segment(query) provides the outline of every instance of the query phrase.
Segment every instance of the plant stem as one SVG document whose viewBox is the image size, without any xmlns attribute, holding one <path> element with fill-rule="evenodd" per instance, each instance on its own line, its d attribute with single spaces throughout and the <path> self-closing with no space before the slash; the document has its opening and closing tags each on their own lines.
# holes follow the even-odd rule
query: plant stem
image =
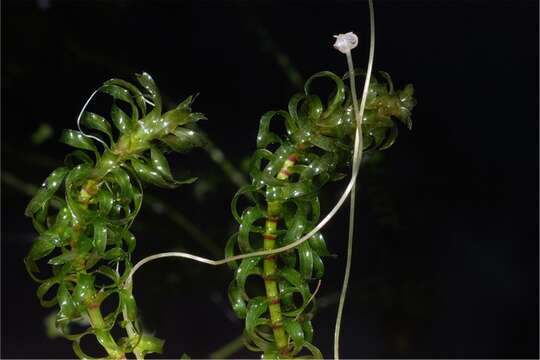
<svg viewBox="0 0 540 360">
<path fill-rule="evenodd" d="M 276 260 L 276 255 L 271 255 L 264 258 L 263 267 L 263 273 L 267 298 L 268 302 L 271 324 L 278 351 L 281 355 L 287 355 L 288 349 L 288 338 L 283 326 L 279 295 L 276 278 L 278 268 Z M 276 248 L 277 227 L 281 211 L 281 203 L 277 201 L 273 202 L 268 202 L 267 217 L 265 225 L 264 242 L 264 250 L 272 250 Z M 297 158 L 297 154 L 291 154 L 287 159 L 276 177 L 281 180 L 287 180 L 289 176 L 289 167 L 295 164 Z"/>
<path fill-rule="evenodd" d="M 277 270 L 276 255 L 271 255 L 264 258 L 263 267 L 263 273 L 267 298 L 268 302 L 271 324 L 277 348 L 280 353 L 287 353 L 288 339 L 283 326 L 279 295 L 276 278 Z M 265 226 L 264 241 L 264 250 L 274 250 L 275 244 L 277 229 L 277 223 L 279 219 L 281 204 L 278 202 L 268 202 L 268 214 Z"/>
</svg>

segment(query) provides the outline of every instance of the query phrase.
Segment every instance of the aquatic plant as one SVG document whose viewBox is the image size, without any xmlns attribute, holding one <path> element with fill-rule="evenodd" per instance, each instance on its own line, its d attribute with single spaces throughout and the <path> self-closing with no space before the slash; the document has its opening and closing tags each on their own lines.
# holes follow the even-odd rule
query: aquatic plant
<svg viewBox="0 0 540 360">
<path fill-rule="evenodd" d="M 142 182 L 169 188 L 192 182 L 194 178 L 179 181 L 174 179 L 164 154 L 170 151 L 184 152 L 203 144 L 203 137 L 188 125 L 204 118 L 203 114 L 191 112 L 192 96 L 164 114 L 159 92 L 151 77 L 144 73 L 137 78 L 143 90 L 123 80 L 111 79 L 94 92 L 84 108 L 98 91 L 112 96 L 111 119 L 119 134 L 114 136 L 111 124 L 103 117 L 83 110 L 77 122 L 80 130 L 65 130 L 61 141 L 79 149 L 66 157 L 66 165 L 54 170 L 25 210 L 39 234 L 25 260 L 29 274 L 40 283 L 37 294 L 42 305 L 48 307 L 59 305 L 55 323 L 64 336 L 73 341 L 74 352 L 81 358 L 89 358 L 79 345 L 82 337 L 94 335 L 109 357 L 119 359 L 133 352 L 138 359 L 152 352 L 161 352 L 163 341 L 141 331 L 137 318 L 137 308 L 132 291 L 134 274 L 144 263 L 166 257 L 180 257 L 216 266 L 227 264 L 234 270 L 234 278 L 228 287 L 228 297 L 237 316 L 245 320 L 244 340 L 247 349 L 262 353 L 264 358 L 324 357 L 313 341 L 314 328 L 312 320 L 316 312 L 316 295 L 324 273 L 324 257 L 330 255 L 321 230 L 350 196 L 349 234 L 345 276 L 337 314 L 334 344 L 334 357 L 339 359 L 339 332 L 350 270 L 354 224 L 355 187 L 363 152 L 388 149 L 398 136 L 397 120 L 411 130 L 411 112 L 416 103 L 410 83 L 397 92 L 388 73 L 381 71 L 379 79 L 372 77 L 374 46 L 373 4 L 370 0 L 371 30 L 370 55 L 365 73 L 354 69 L 351 51 L 359 42 L 355 34 L 338 34 L 334 47 L 346 55 L 349 71 L 343 78 L 329 71 L 318 72 L 306 81 L 303 93 L 293 95 L 286 110 L 270 111 L 261 116 L 254 152 L 249 167 L 251 183 L 240 188 L 231 202 L 232 214 L 240 226 L 225 244 L 225 259 L 213 260 L 183 252 L 167 252 L 146 257 L 133 265 L 131 259 L 136 241 L 129 229 L 140 209 L 143 194 Z M 321 220 L 319 193 L 327 183 L 344 179 L 349 168 L 353 168 L 348 185 L 333 209 Z M 313 91 L 313 83 L 322 80 L 333 82 L 333 90 L 326 102 Z M 265 290 L 255 294 L 246 284 L 249 277 L 260 278 Z M 101 306 L 105 300 L 116 295 L 117 307 L 104 316 Z M 88 319 L 89 326 L 82 332 L 74 333 L 69 325 L 81 319 Z M 46 260 L 52 274 L 40 279 L 38 263 Z M 355 78 L 365 76 L 362 97 L 357 97 Z M 110 332 L 116 325 L 125 330 L 125 336 L 115 339 Z M 276 131 L 275 121 L 282 121 L 284 132 Z M 50 211 L 52 202 L 59 209 L 57 213 Z M 81 126 L 98 133 L 83 133 Z M 57 195 L 62 189 L 65 196 Z"/>
<path fill-rule="evenodd" d="M 129 230 L 140 209 L 143 195 L 143 182 L 168 189 L 193 182 L 195 178 L 175 180 L 164 154 L 171 151 L 184 152 L 203 144 L 200 135 L 186 126 L 204 118 L 203 114 L 190 111 L 193 98 L 189 97 L 172 110 L 163 113 L 159 91 L 150 75 L 144 73 L 136 77 L 143 90 L 130 83 L 119 79 L 109 80 L 93 93 L 91 98 L 98 92 L 110 95 L 113 100 L 109 116 L 116 129 L 117 137 L 110 122 L 100 115 L 82 111 L 78 120 L 79 130 L 65 130 L 60 140 L 77 149 L 66 157 L 64 165 L 51 173 L 26 208 L 25 214 L 31 218 L 38 235 L 25 259 L 26 268 L 33 279 L 40 283 L 36 294 L 44 307 L 57 307 L 56 326 L 65 337 L 73 341 L 73 349 L 80 358 L 89 358 L 80 347 L 81 338 L 94 335 L 110 357 L 119 359 L 131 352 L 142 358 L 146 353 L 161 352 L 163 341 L 142 332 L 137 322 L 137 307 L 130 287 L 125 287 L 124 283 L 132 268 L 131 256 L 136 246 L 136 238 Z M 102 313 L 101 305 L 110 297 L 115 297 L 118 306 L 108 314 Z M 84 331 L 73 333 L 70 325 L 82 318 L 88 320 L 89 325 Z M 114 340 L 111 331 L 116 324 L 126 331 L 126 336 Z M 46 262 L 48 276 L 39 277 L 42 272 L 37 264 Z M 81 126 L 96 133 L 87 135 Z M 53 201 L 59 210 L 55 212 L 50 206 Z"/>
</svg>

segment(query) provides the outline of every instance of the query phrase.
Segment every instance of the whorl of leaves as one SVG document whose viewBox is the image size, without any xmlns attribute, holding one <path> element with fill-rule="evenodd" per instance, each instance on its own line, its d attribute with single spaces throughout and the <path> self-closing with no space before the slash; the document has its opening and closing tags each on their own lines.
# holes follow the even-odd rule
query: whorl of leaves
<svg viewBox="0 0 540 360">
<path fill-rule="evenodd" d="M 203 114 L 191 112 L 192 96 L 170 111 L 163 113 L 160 94 L 152 78 L 144 72 L 136 77 L 143 90 L 121 79 L 111 79 L 102 85 L 99 91 L 112 97 L 113 101 L 110 112 L 110 121 L 97 114 L 85 111 L 80 124 L 92 133 L 92 138 L 77 130 L 65 130 L 60 140 L 77 149 L 66 157 L 64 166 L 53 171 L 26 208 L 25 215 L 31 217 L 38 234 L 24 262 L 31 277 L 40 284 L 36 294 L 44 307 L 57 307 L 56 324 L 60 332 L 73 342 L 74 351 L 80 358 L 89 358 L 80 347 L 81 338 L 93 334 L 111 358 L 121 358 L 133 351 L 139 358 L 150 352 L 160 352 L 163 341 L 141 332 L 137 323 L 137 309 L 131 289 L 123 289 L 124 281 L 132 267 L 131 257 L 136 245 L 135 237 L 129 230 L 142 204 L 142 182 L 172 189 L 181 184 L 192 182 L 196 179 L 174 180 L 164 153 L 171 151 L 185 152 L 194 147 L 202 145 L 202 139 L 198 133 L 184 126 L 204 118 Z M 102 315 L 100 307 L 111 295 L 115 298 L 116 310 Z M 83 331 L 75 334 L 71 325 L 85 318 L 91 324 Z M 115 340 L 110 331 L 117 323 L 126 330 L 126 336 Z M 38 265 L 51 267 L 42 276 Z"/>
<path fill-rule="evenodd" d="M 269 217 L 269 205 L 278 204 L 280 211 L 276 236 L 276 248 L 293 242 L 311 230 L 319 221 L 320 209 L 318 193 L 324 184 L 345 177 L 340 171 L 351 163 L 356 123 L 354 119 L 350 92 L 341 78 L 330 72 L 320 72 L 311 77 L 305 84 L 304 93 L 294 95 L 289 102 L 288 111 L 269 111 L 261 117 L 257 141 L 257 149 L 251 159 L 250 172 L 252 183 L 239 189 L 231 203 L 232 212 L 239 224 L 239 231 L 229 239 L 225 251 L 227 258 L 240 252 L 244 254 L 263 249 L 264 223 Z M 312 344 L 313 334 L 312 319 L 316 311 L 315 299 L 311 301 L 315 280 L 322 278 L 324 271 L 323 257 L 329 255 L 322 233 L 317 234 L 291 251 L 280 253 L 276 258 L 277 271 L 274 276 L 277 282 L 282 319 L 280 324 L 273 324 L 269 312 L 271 302 L 268 297 L 250 294 L 251 288 L 245 286 L 249 276 L 264 277 L 264 257 L 253 257 L 230 265 L 235 271 L 234 279 L 229 286 L 229 300 L 238 317 L 245 319 L 245 343 L 250 350 L 264 352 L 265 358 L 300 356 L 303 349 L 307 349 L 310 357 L 322 358 L 320 351 Z M 415 104 L 412 85 L 407 85 L 403 90 L 395 92 L 389 74 L 381 72 L 387 83 L 381 83 L 374 79 L 370 83 L 363 123 L 364 150 L 386 149 L 393 144 L 397 136 L 397 126 L 392 118 L 396 118 L 411 128 L 410 113 Z M 331 79 L 336 86 L 325 105 L 311 90 L 313 81 L 322 78 Z M 288 341 L 286 353 L 280 352 L 272 328 L 277 326 L 284 328 Z M 286 170 L 291 175 L 281 180 L 276 177 L 291 155 L 296 162 Z M 278 134 L 271 129 L 271 121 L 282 120 L 286 134 Z M 245 198 L 250 204 L 241 212 L 237 209 L 239 198 Z"/>
</svg>

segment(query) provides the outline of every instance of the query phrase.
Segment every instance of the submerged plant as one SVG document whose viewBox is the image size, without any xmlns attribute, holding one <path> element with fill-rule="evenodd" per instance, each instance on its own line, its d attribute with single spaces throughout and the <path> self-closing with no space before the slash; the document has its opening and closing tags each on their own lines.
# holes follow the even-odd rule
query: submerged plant
<svg viewBox="0 0 540 360">
<path fill-rule="evenodd" d="M 26 268 L 33 279 L 40 283 L 36 294 L 44 307 L 58 306 L 55 325 L 65 337 L 72 340 L 75 353 L 82 358 L 89 358 L 80 347 L 81 338 L 92 334 L 106 351 L 109 358 L 120 359 L 132 351 L 139 359 L 149 352 L 161 352 L 163 341 L 141 331 L 137 321 L 137 307 L 130 287 L 125 287 L 124 283 L 132 268 L 131 256 L 136 246 L 136 238 L 129 230 L 141 207 L 143 193 L 142 182 L 169 188 L 193 182 L 195 178 L 180 180 L 174 179 L 164 154 L 171 151 L 184 152 L 202 144 L 202 138 L 193 130 L 184 126 L 204 118 L 203 114 L 191 112 L 192 96 L 170 111 L 163 113 L 159 91 L 151 77 L 144 73 L 136 77 L 143 90 L 126 81 L 115 79 L 105 82 L 92 96 L 99 92 L 110 95 L 113 99 L 110 116 L 117 132 L 104 117 L 90 112 L 82 112 L 78 120 L 79 130 L 65 130 L 60 141 L 78 149 L 66 157 L 65 165 L 53 171 L 27 206 L 25 214 L 32 218 L 33 224 L 39 234 L 25 259 Z M 82 318 L 88 320 L 89 328 L 79 333 L 73 333 L 69 326 Z M 101 306 L 108 297 L 115 297 L 117 307 L 105 315 Z M 110 332 L 116 324 L 125 329 L 126 336 L 114 339 Z M 45 261 L 51 267 L 48 275 L 41 277 L 38 263 Z M 80 125 L 97 132 L 91 135 L 82 132 Z M 51 202 L 59 209 L 56 213 L 51 209 Z M 104 148 L 101 153 L 98 148 L 98 142 Z"/>
<path fill-rule="evenodd" d="M 316 295 L 324 273 L 324 257 L 329 255 L 321 230 L 351 194 L 347 262 L 335 330 L 334 357 L 339 359 L 339 331 L 350 269 L 354 222 L 355 186 L 363 151 L 387 150 L 395 141 L 398 134 L 397 119 L 411 130 L 411 112 L 415 104 L 412 84 L 396 92 L 389 74 L 381 71 L 379 80 L 371 76 L 374 52 L 373 4 L 370 0 L 371 39 L 370 54 L 361 98 L 356 95 L 355 77 L 361 73 L 354 70 L 350 51 L 359 42 L 353 33 L 339 35 L 334 46 L 347 56 L 349 72 L 342 78 L 329 71 L 319 72 L 307 80 L 303 93 L 294 95 L 289 102 L 287 111 L 269 111 L 261 117 L 256 143 L 257 148 L 251 158 L 249 172 L 251 183 L 240 188 L 231 202 L 232 213 L 239 225 L 238 231 L 226 242 L 224 259 L 213 260 L 183 252 L 168 252 L 149 256 L 132 265 L 131 256 L 135 247 L 135 237 L 129 230 L 141 206 L 143 182 L 169 188 L 192 182 L 194 178 L 178 181 L 173 178 L 164 154 L 169 151 L 184 152 L 203 143 L 201 135 L 185 126 L 204 118 L 203 114 L 191 112 L 191 96 L 173 110 L 162 114 L 160 94 L 148 73 L 137 76 L 144 91 L 127 82 L 116 79 L 107 81 L 98 91 L 113 96 L 111 118 L 119 133 L 115 138 L 109 121 L 94 113 L 82 113 L 78 121 L 79 131 L 67 130 L 61 140 L 79 149 L 66 157 L 66 166 L 56 169 L 47 179 L 26 210 L 39 234 L 24 262 L 29 273 L 40 284 L 37 294 L 44 307 L 59 306 L 55 323 L 64 336 L 72 340 L 74 350 L 80 358 L 89 358 L 81 349 L 80 339 L 93 334 L 107 352 L 108 357 L 119 359 L 133 352 L 138 359 L 151 352 L 161 352 L 163 341 L 142 332 L 137 321 L 137 309 L 132 292 L 132 278 L 137 269 L 150 261 L 171 256 L 185 258 L 216 266 L 227 264 L 236 272 L 227 291 L 235 315 L 245 320 L 244 340 L 247 349 L 263 353 L 264 358 L 324 357 L 313 342 L 314 330 L 312 320 L 316 312 Z M 325 184 L 345 178 L 349 166 L 353 172 L 346 189 L 332 210 L 320 221 L 319 193 Z M 323 79 L 330 80 L 334 88 L 326 102 L 313 91 L 313 83 Z M 101 305 L 110 296 L 116 296 L 118 306 L 108 314 L 103 314 Z M 51 275 L 38 279 L 38 265 L 44 258 L 52 268 Z M 74 334 L 69 325 L 86 318 L 90 325 L 84 332 Z M 246 283 L 250 277 L 258 278 L 265 289 L 258 293 Z M 125 330 L 125 336 L 115 340 L 110 331 L 117 325 Z M 83 132 L 80 125 L 100 133 L 91 135 Z M 282 120 L 284 131 L 277 131 L 274 124 Z M 49 212 L 52 203 L 59 209 L 57 213 Z M 98 151 L 97 142 L 103 146 L 103 152 Z M 93 152 L 94 159 L 82 150 Z M 129 116 L 121 109 L 127 105 Z M 348 76 L 350 88 L 343 82 Z M 63 188 L 64 196 L 55 195 Z"/>
<path fill-rule="evenodd" d="M 242 187 L 232 200 L 232 212 L 240 225 L 238 231 L 227 243 L 226 256 L 231 257 L 237 252 L 248 254 L 258 250 L 272 250 L 292 243 L 311 231 L 319 221 L 320 209 L 318 193 L 326 183 L 344 178 L 343 170 L 351 164 L 356 127 L 351 93 L 340 77 L 327 71 L 315 74 L 306 83 L 303 94 L 296 94 L 290 100 L 287 111 L 272 111 L 262 115 L 257 140 L 257 149 L 251 159 L 250 173 L 252 184 Z M 231 264 L 236 276 L 229 287 L 229 298 L 236 314 L 245 320 L 246 345 L 251 350 L 263 352 L 266 357 L 295 357 L 305 348 L 315 357 L 322 358 L 321 352 L 312 344 L 313 332 L 312 319 L 316 310 L 313 288 L 324 272 L 323 257 L 329 255 L 322 233 L 318 232 L 305 242 L 284 253 L 252 257 Z M 389 74 L 380 72 L 386 83 L 371 79 L 362 123 L 364 150 L 382 150 L 391 146 L 397 138 L 397 127 L 394 118 L 411 127 L 410 113 L 414 105 L 412 85 L 407 85 L 403 90 L 395 91 Z M 324 78 L 331 79 L 336 86 L 326 104 L 311 91 L 313 81 Z M 245 288 L 248 276 L 258 276 L 264 281 L 265 295 L 254 296 Z M 285 134 L 279 134 L 271 130 L 271 121 L 280 119 L 285 124 Z M 237 204 L 239 197 L 245 197 L 252 203 L 240 213 Z"/>
</svg>

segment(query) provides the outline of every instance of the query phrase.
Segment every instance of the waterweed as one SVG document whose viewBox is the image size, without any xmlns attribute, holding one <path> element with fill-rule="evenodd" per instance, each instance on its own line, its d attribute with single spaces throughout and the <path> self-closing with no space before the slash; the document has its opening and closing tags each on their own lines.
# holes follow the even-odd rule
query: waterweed
<svg viewBox="0 0 540 360">
<path fill-rule="evenodd" d="M 79 149 L 67 157 L 65 166 L 54 171 L 28 206 L 26 214 L 32 218 L 39 235 L 25 261 L 30 275 L 39 282 L 38 297 L 44 306 L 58 306 L 56 324 L 66 338 L 72 340 L 75 353 L 82 358 L 88 357 L 79 345 L 83 336 L 94 335 L 111 358 L 122 358 L 132 351 L 138 359 L 162 349 L 163 341 L 142 332 L 137 321 L 137 308 L 132 293 L 133 275 L 144 263 L 173 255 L 213 265 L 227 264 L 236 271 L 229 287 L 229 299 L 236 314 L 245 320 L 245 343 L 250 350 L 263 353 L 265 358 L 288 358 L 303 356 L 322 358 L 322 354 L 312 342 L 314 330 L 311 322 L 316 311 L 316 293 L 324 272 L 323 258 L 329 254 L 321 230 L 351 193 L 351 208 L 347 267 L 337 320 L 334 357 L 339 358 L 339 327 L 350 267 L 355 185 L 363 151 L 383 150 L 391 146 L 397 138 L 396 119 L 411 128 L 411 111 L 415 104 L 412 84 L 396 92 L 388 73 L 380 72 L 381 81 L 371 77 L 373 62 L 373 18 L 370 53 L 360 107 L 355 89 L 355 77 L 362 72 L 354 70 L 349 46 L 335 45 L 348 56 L 349 73 L 342 77 L 326 71 L 315 74 L 305 84 L 304 93 L 293 95 L 286 111 L 271 111 L 262 116 L 257 137 L 257 149 L 251 157 L 250 170 L 251 184 L 241 187 L 232 200 L 231 209 L 240 229 L 227 240 L 224 260 L 213 260 L 186 253 L 172 252 L 152 255 L 132 265 L 131 256 L 135 247 L 135 237 L 128 231 L 140 208 L 143 182 L 170 188 L 195 180 L 174 180 L 164 155 L 168 151 L 185 151 L 202 144 L 202 136 L 185 126 L 204 118 L 202 114 L 191 112 L 192 97 L 187 99 L 174 109 L 163 114 L 158 90 L 150 76 L 144 73 L 138 77 L 142 90 L 127 82 L 116 79 L 107 82 L 98 90 L 114 97 L 110 118 L 120 134 L 115 140 L 110 123 L 99 115 L 83 112 L 77 122 L 98 134 L 67 130 L 61 140 Z M 351 165 L 352 175 L 346 190 L 332 211 L 321 222 L 318 193 L 326 183 L 342 179 Z M 335 90 L 325 102 L 311 90 L 313 82 L 330 78 Z M 260 277 L 265 289 L 264 296 L 250 296 L 245 282 L 249 276 Z M 104 316 L 100 309 L 101 302 L 114 294 L 119 300 L 116 310 Z M 83 333 L 70 334 L 69 323 L 87 317 L 90 325 Z M 50 278 L 39 279 L 37 261 L 47 258 L 53 274 Z M 116 339 L 110 333 L 116 323 L 125 329 L 126 336 Z M 284 122 L 285 134 L 273 132 L 271 124 L 278 119 Z M 49 214 L 50 201 L 61 203 L 58 214 Z M 239 212 L 238 199 L 245 197 L 251 204 Z M 98 274 L 109 278 L 109 283 L 96 284 Z M 130 117 L 121 107 L 121 103 L 129 108 Z M 65 198 L 56 195 L 63 186 Z M 52 298 L 44 299 L 48 292 L 55 293 Z M 99 152 L 96 142 L 100 143 L 104 150 Z M 348 77 L 351 83 L 349 88 L 344 82 Z M 94 154 L 93 160 L 84 150 Z"/>
<path fill-rule="evenodd" d="M 192 96 L 170 111 L 163 113 L 159 91 L 150 75 L 144 73 L 136 77 L 143 90 L 124 80 L 114 79 L 105 82 L 91 97 L 98 92 L 110 95 L 113 100 L 110 117 L 119 135 L 115 137 L 111 123 L 99 114 L 82 111 L 78 120 L 79 130 L 65 130 L 60 140 L 77 149 L 66 157 L 65 165 L 53 171 L 27 206 L 25 214 L 31 218 L 38 235 L 24 261 L 31 277 L 40 283 L 36 294 L 44 307 L 58 306 L 55 325 L 65 337 L 72 340 L 75 353 L 82 358 L 88 357 L 80 347 L 81 338 L 93 334 L 111 358 L 121 358 L 131 351 L 139 358 L 150 352 L 161 352 L 163 341 L 141 332 L 137 321 L 137 308 L 131 289 L 122 285 L 132 268 L 131 257 L 136 245 L 136 238 L 129 230 L 141 207 L 143 192 L 142 182 L 166 188 L 172 188 L 195 181 L 195 177 L 179 180 L 174 179 L 164 154 L 171 151 L 184 152 L 203 143 L 199 134 L 186 126 L 206 117 L 191 110 Z M 104 315 L 99 306 L 112 295 L 118 298 L 116 310 Z M 86 317 L 90 325 L 85 331 L 76 334 L 70 332 L 70 324 Z M 37 263 L 45 261 L 51 266 L 52 277 L 38 278 L 40 271 Z M 125 329 L 126 336 L 115 340 L 110 331 L 117 323 Z M 55 200 L 60 207 L 55 214 L 49 205 Z M 103 284 L 96 284 L 98 276 L 107 278 Z M 96 134 L 90 135 L 82 131 L 81 125 Z M 129 108 L 127 114 L 121 107 Z M 123 320 L 117 321 L 121 313 Z"/>
</svg>

